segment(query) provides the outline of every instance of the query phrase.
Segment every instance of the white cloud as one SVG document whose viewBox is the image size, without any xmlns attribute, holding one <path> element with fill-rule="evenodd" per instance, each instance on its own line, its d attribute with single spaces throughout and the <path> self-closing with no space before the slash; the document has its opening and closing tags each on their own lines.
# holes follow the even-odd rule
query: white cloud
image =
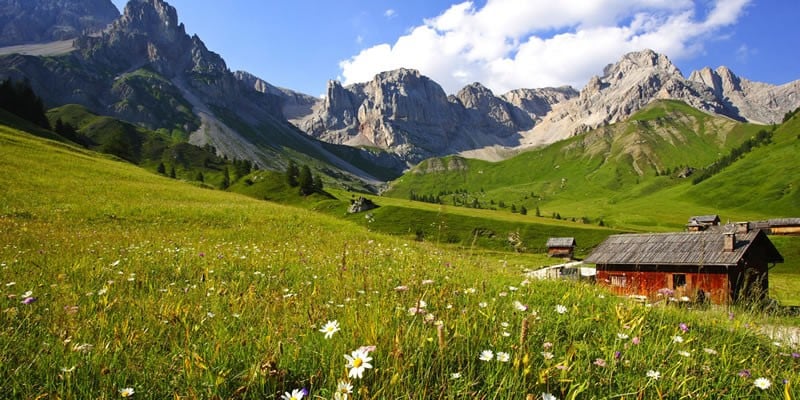
<svg viewBox="0 0 800 400">
<path fill-rule="evenodd" d="M 396 16 L 396 11 L 393 9 L 388 9 L 384 12 L 384 16 L 388 18 L 392 18 L 392 17 Z"/>
<path fill-rule="evenodd" d="M 498 94 L 514 89 L 564 85 L 583 86 L 590 77 L 600 73 L 605 65 L 618 59 L 627 52 L 649 48 L 667 55 L 674 60 L 689 57 L 702 51 L 704 41 L 719 33 L 720 29 L 736 23 L 751 0 L 654 0 L 489 0 L 481 9 L 469 1 L 453 5 L 437 17 L 428 19 L 391 44 L 382 44 L 362 50 L 359 54 L 339 63 L 345 84 L 371 80 L 378 72 L 403 67 L 417 69 L 441 84 L 447 93 L 454 93 L 466 84 L 476 81 L 481 82 Z M 696 12 L 707 5 L 711 6 L 703 17 Z"/>
</svg>

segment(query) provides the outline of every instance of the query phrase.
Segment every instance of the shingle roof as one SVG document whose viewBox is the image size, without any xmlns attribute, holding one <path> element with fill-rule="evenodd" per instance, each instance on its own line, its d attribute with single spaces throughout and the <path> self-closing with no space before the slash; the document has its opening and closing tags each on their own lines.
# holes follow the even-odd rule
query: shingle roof
<svg viewBox="0 0 800 400">
<path fill-rule="evenodd" d="M 774 219 L 767 220 L 769 227 L 790 226 L 796 226 L 800 225 L 800 218 L 778 218 Z"/>
<path fill-rule="evenodd" d="M 719 222 L 720 220 L 718 215 L 702 215 L 698 216 L 693 216 L 689 218 L 688 222 L 691 223 L 692 221 L 696 221 L 700 223 L 712 223 Z"/>
<path fill-rule="evenodd" d="M 783 262 L 783 258 L 765 234 L 760 229 L 743 234 L 737 234 L 735 247 L 734 251 L 728 252 L 723 251 L 724 234 L 717 232 L 694 232 L 647 234 L 630 234 L 612 235 L 595 249 L 583 262 L 599 264 L 642 265 L 650 264 L 667 265 L 736 265 L 753 244 L 759 241 L 765 248 L 764 252 L 767 262 Z"/>
<path fill-rule="evenodd" d="M 552 237 L 554 238 L 549 238 L 546 245 L 548 248 L 553 247 L 571 247 L 576 245 L 576 240 L 572 237 Z"/>
</svg>

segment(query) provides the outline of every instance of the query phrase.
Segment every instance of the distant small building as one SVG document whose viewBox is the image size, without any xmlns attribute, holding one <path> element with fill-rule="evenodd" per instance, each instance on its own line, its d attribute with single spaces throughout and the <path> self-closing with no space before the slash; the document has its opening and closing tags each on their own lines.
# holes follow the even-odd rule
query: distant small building
<svg viewBox="0 0 800 400">
<path fill-rule="evenodd" d="M 767 221 L 769 225 L 769 230 L 772 235 L 793 235 L 795 236 L 800 235 L 800 218 L 781 218 L 777 219 L 771 219 Z"/>
<path fill-rule="evenodd" d="M 720 225 L 720 219 L 718 215 L 702 215 L 700 216 L 694 216 L 690 217 L 686 226 L 687 231 L 694 232 L 703 231 L 707 230 L 711 227 L 715 227 Z"/>
<path fill-rule="evenodd" d="M 549 238 L 546 245 L 547 249 L 548 256 L 553 257 L 563 257 L 571 259 L 574 254 L 574 250 L 576 246 L 576 242 L 575 238 L 571 237 L 559 237 L 555 238 Z"/>
<path fill-rule="evenodd" d="M 611 236 L 597 247 L 583 262 L 596 264 L 598 283 L 609 287 L 618 294 L 654 297 L 666 294 L 672 297 L 709 300 L 716 304 L 726 304 L 745 298 L 763 299 L 768 293 L 768 270 L 773 263 L 783 262 L 783 258 L 764 232 L 760 230 L 748 230 L 746 224 L 728 232 L 710 231 L 651 234 L 624 234 Z"/>
</svg>

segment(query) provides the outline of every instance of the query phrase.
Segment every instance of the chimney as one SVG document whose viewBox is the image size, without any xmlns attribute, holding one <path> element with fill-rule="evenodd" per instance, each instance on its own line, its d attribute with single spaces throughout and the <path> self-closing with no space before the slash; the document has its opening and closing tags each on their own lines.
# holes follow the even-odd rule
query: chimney
<svg viewBox="0 0 800 400">
<path fill-rule="evenodd" d="M 735 248 L 736 239 L 735 232 L 727 232 L 723 233 L 724 237 L 723 244 L 723 251 L 726 252 L 733 252 Z"/>
<path fill-rule="evenodd" d="M 736 233 L 739 234 L 747 234 L 749 231 L 749 222 L 739 222 L 737 223 L 736 224 Z"/>
</svg>

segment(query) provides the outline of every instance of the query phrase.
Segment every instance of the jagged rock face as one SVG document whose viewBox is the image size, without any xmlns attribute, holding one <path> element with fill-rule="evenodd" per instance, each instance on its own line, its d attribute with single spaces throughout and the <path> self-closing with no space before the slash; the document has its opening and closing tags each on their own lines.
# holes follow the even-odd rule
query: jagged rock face
<svg viewBox="0 0 800 400">
<path fill-rule="evenodd" d="M 700 83 L 710 88 L 718 99 L 722 101 L 731 113 L 736 113 L 749 121 L 767 124 L 780 122 L 786 113 L 800 106 L 800 81 L 795 81 L 782 85 L 777 86 L 748 80 L 737 76 L 727 67 L 722 66 L 714 70 L 707 67 L 694 72 L 689 76 L 689 81 Z"/>
<path fill-rule="evenodd" d="M 73 39 L 85 32 L 93 32 L 101 30 L 119 16 L 119 12 L 110 0 L 0 0 L 0 47 L 33 43 L 40 43 L 63 40 Z"/>
<path fill-rule="evenodd" d="M 312 108 L 320 99 L 312 96 L 290 90 L 285 88 L 277 87 L 245 71 L 237 71 L 233 74 L 238 80 L 243 82 L 246 86 L 251 87 L 259 92 L 276 96 L 280 99 L 280 106 L 284 117 L 291 122 L 296 119 L 311 113 Z"/>
<path fill-rule="evenodd" d="M 110 27 L 99 36 L 84 36 L 76 41 L 76 47 L 88 58 L 103 59 L 111 66 L 127 66 L 145 64 L 167 77 L 173 77 L 189 71 L 204 74 L 220 74 L 228 72 L 225 62 L 219 55 L 208 50 L 202 41 L 196 36 L 189 37 L 186 33 L 184 25 L 178 22 L 177 12 L 175 8 L 161 0 L 132 0 L 127 5 L 123 15 L 112 23 Z"/>
<path fill-rule="evenodd" d="M 626 54 L 620 62 L 607 66 L 602 77 L 593 77 L 576 98 L 558 104 L 544 117 L 542 122 L 525 134 L 524 145 L 537 145 L 550 143 L 608 124 L 624 120 L 632 114 L 645 106 L 654 99 L 679 99 L 698 109 L 708 112 L 722 114 L 725 110 L 724 104 L 715 97 L 713 91 L 704 85 L 686 80 L 678 69 L 666 56 L 658 54 L 650 50 Z"/>
<path fill-rule="evenodd" d="M 562 86 L 564 87 L 552 88 L 528 89 L 515 89 L 503 95 L 501 98 L 527 113 L 535 120 L 539 120 L 552 110 L 552 106 L 578 96 L 580 93 L 570 86 Z"/>
<path fill-rule="evenodd" d="M 570 96 L 570 90 L 545 90 L 541 92 L 521 90 L 509 95 L 512 101 L 496 96 L 488 89 L 478 83 L 470 84 L 454 96 L 447 96 L 439 85 L 415 70 L 401 69 L 378 74 L 372 81 L 345 87 L 335 81 L 329 82 L 326 97 L 315 105 L 311 114 L 294 121 L 302 130 L 320 139 L 334 143 L 373 146 L 392 151 L 413 164 L 425 158 L 495 145 L 513 146 L 518 144 L 518 132 L 530 129 L 538 117 L 536 113 L 551 106 L 552 102 Z"/>
</svg>

